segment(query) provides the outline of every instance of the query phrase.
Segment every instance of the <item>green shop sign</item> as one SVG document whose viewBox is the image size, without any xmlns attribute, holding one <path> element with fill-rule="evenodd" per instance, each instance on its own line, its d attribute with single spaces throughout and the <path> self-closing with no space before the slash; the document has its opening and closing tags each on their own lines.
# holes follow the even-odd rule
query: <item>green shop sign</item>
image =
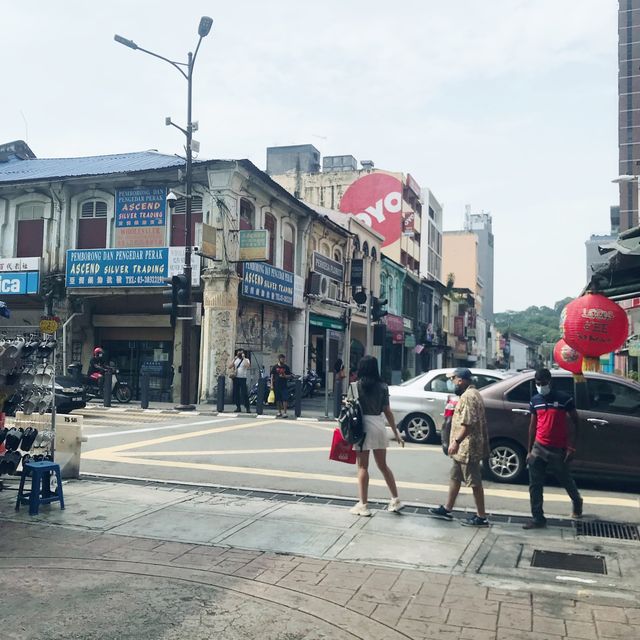
<svg viewBox="0 0 640 640">
<path fill-rule="evenodd" d="M 327 329 L 331 329 L 340 331 L 344 331 L 344 324 L 341 320 L 318 315 L 311 312 L 309 321 L 310 325 L 320 327 Z"/>
</svg>

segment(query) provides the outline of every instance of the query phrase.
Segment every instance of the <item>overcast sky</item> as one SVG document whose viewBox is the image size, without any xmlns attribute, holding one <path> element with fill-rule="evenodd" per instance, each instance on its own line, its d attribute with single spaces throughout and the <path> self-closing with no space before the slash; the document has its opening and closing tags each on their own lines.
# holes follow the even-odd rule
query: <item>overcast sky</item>
<svg viewBox="0 0 640 640">
<path fill-rule="evenodd" d="M 492 214 L 495 239 L 495 309 L 499 311 L 552 303 L 568 295 L 577 295 L 585 284 L 585 241 L 590 234 L 609 231 L 609 205 L 617 203 L 617 190 L 610 180 L 617 175 L 617 3 L 612 0 L 403 0 L 393 3 L 376 0 L 270 0 L 169 2 L 165 0 L 88 2 L 80 1 L 2 3 L 0 142 L 25 138 L 38 157 L 67 157 L 155 149 L 168 153 L 179 153 L 183 138 L 174 128 L 164 126 L 165 115 L 183 123 L 186 109 L 186 82 L 167 64 L 113 42 L 114 32 L 173 59 L 182 60 L 197 41 L 198 18 L 209 14 L 214 20 L 213 32 L 203 41 L 195 69 L 194 116 L 200 123 L 201 158 L 248 158 L 264 170 L 266 146 L 312 143 L 325 155 L 346 154 L 373 161 L 380 168 L 410 173 L 444 204 L 446 229 L 461 228 L 465 204 Z"/>
</svg>

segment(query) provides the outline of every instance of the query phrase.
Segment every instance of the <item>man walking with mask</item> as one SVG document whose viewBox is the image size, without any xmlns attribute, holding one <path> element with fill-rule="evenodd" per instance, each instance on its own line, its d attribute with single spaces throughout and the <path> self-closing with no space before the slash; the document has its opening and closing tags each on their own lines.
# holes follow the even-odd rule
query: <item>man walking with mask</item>
<svg viewBox="0 0 640 640">
<path fill-rule="evenodd" d="M 467 368 L 456 368 L 452 374 L 456 396 L 461 396 L 452 416 L 451 437 L 448 452 L 453 461 L 450 477 L 448 499 L 446 504 L 429 510 L 430 515 L 445 520 L 453 520 L 452 511 L 463 481 L 472 488 L 477 514 L 461 522 L 464 526 L 485 527 L 489 525 L 486 515 L 481 474 L 481 461 L 489 456 L 488 436 L 483 399 L 473 384 L 471 371 Z"/>
<path fill-rule="evenodd" d="M 573 518 L 582 517 L 583 502 L 569 468 L 569 463 L 575 452 L 575 435 L 579 422 L 573 398 L 569 394 L 554 390 L 550 370 L 542 368 L 535 373 L 536 394 L 532 398 L 530 404 L 531 416 L 529 430 L 529 441 L 527 461 L 529 473 L 529 488 L 532 519 L 523 526 L 524 529 L 544 528 L 546 524 L 543 508 L 543 488 L 547 471 L 551 471 L 567 492 L 573 503 Z M 574 428 L 570 430 L 567 416 L 570 417 Z"/>
</svg>

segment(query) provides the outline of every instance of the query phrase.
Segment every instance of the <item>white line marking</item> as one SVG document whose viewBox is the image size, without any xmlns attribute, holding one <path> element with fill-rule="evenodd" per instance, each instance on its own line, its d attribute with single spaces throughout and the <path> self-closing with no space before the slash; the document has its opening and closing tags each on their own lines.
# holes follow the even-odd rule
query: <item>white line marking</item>
<svg viewBox="0 0 640 640">
<path fill-rule="evenodd" d="M 168 425 L 136 429 L 89 435 L 85 436 L 90 440 L 107 437 L 139 433 L 143 433 L 155 431 L 181 428 L 186 427 L 191 427 L 201 425 L 218 423 L 225 419 L 214 418 L 212 419 L 194 422 Z"/>
</svg>

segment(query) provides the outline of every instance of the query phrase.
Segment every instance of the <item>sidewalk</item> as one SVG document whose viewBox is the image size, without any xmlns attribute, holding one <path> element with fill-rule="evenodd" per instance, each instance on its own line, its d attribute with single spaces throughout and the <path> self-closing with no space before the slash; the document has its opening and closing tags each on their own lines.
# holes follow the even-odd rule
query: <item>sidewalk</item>
<svg viewBox="0 0 640 640">
<path fill-rule="evenodd" d="M 402 516 L 378 509 L 370 519 L 351 516 L 345 500 L 233 489 L 209 491 L 186 487 L 85 479 L 64 484 L 67 510 L 42 506 L 40 515 L 31 518 L 26 507 L 14 512 L 15 491 L 0 492 L 0 583 L 3 588 L 2 638 L 111 638 L 115 639 L 188 638 L 318 640 L 327 638 L 497 640 L 640 637 L 640 556 L 637 543 L 578 536 L 568 522 L 531 534 L 507 517 L 489 529 L 471 529 L 429 518 L 410 506 Z M 535 550 L 604 557 L 607 575 L 530 567 Z"/>
<path fill-rule="evenodd" d="M 137 400 L 126 404 L 119 404 L 114 400 L 111 407 L 105 410 L 136 412 L 146 411 L 185 415 L 222 415 L 231 417 L 236 415 L 235 406 L 231 403 L 225 405 L 225 410 L 223 414 L 219 414 L 215 403 L 211 404 L 205 403 L 198 404 L 193 412 L 179 411 L 175 409 L 176 403 L 160 402 L 152 402 L 147 410 L 143 410 Z M 316 395 L 312 398 L 303 399 L 300 419 L 310 419 L 324 421 L 334 421 L 333 412 L 333 397 L 329 397 L 328 417 L 325 413 L 325 397 Z M 263 409 L 263 417 L 276 416 L 277 409 L 265 405 Z M 104 409 L 102 401 L 92 401 L 87 404 L 87 408 L 97 408 Z M 291 419 L 295 419 L 294 407 L 290 406 L 288 412 Z M 251 415 L 256 416 L 256 406 L 251 406 Z M 242 413 L 243 419 L 248 414 Z"/>
</svg>

